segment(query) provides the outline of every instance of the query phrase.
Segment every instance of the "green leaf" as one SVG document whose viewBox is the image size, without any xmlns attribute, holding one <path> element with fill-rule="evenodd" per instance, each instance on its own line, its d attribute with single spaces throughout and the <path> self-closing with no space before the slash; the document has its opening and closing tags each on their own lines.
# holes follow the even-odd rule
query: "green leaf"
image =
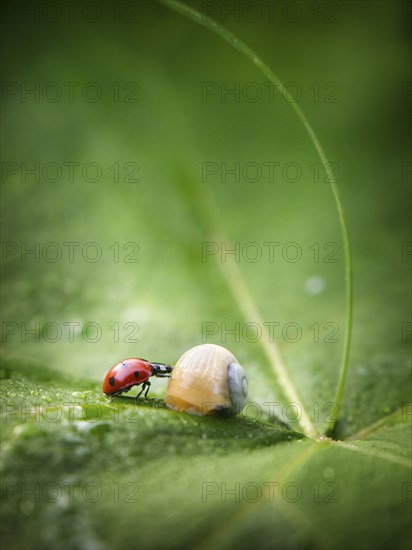
<svg viewBox="0 0 412 550">
<path fill-rule="evenodd" d="M 386 548 L 396 539 L 398 548 L 407 548 L 409 543 L 407 503 L 410 493 L 410 422 L 398 415 L 369 433 L 366 440 L 341 442 L 309 440 L 276 424 L 261 423 L 243 418 L 224 419 L 195 417 L 166 409 L 161 399 L 147 399 L 137 406 L 131 398 L 118 398 L 110 404 L 93 385 L 83 385 L 83 391 L 63 377 L 40 371 L 34 375 L 28 370 L 23 378 L 13 377 L 2 381 L 4 447 L 3 452 L 3 535 L 9 548 L 37 548 L 44 544 L 63 548 L 86 547 L 180 547 L 223 548 L 278 545 L 293 548 L 298 546 L 340 548 L 350 533 L 353 546 Z"/>
<path fill-rule="evenodd" d="M 253 49 L 280 76 L 290 92 L 301 89 L 299 104 L 338 169 L 338 183 L 347 216 L 353 257 L 354 291 L 353 341 L 344 399 L 338 412 L 335 439 L 305 437 L 293 412 L 305 413 L 319 435 L 330 425 L 344 344 L 345 304 L 343 249 L 333 196 L 303 127 L 277 89 L 271 100 L 265 76 L 219 37 L 155 3 L 139 3 L 139 22 L 131 23 L 132 12 L 110 13 L 94 24 L 77 15 L 75 21 L 26 23 L 13 14 L 3 34 L 10 51 L 3 61 L 5 81 L 18 87 L 3 103 L 3 168 L 2 191 L 3 236 L 2 337 L 2 541 L 6 549 L 229 548 L 410 548 L 411 458 L 409 295 L 410 280 L 408 188 L 408 102 L 401 99 L 402 85 L 410 80 L 401 4 L 336 3 L 338 21 L 329 23 L 335 3 L 319 4 L 319 23 L 310 3 L 302 3 L 302 20 L 292 24 L 280 10 L 276 21 L 252 22 L 217 13 L 218 22 Z M 248 372 L 251 402 L 237 418 L 201 418 L 166 409 L 164 404 L 165 380 L 154 380 L 149 399 L 117 398 L 110 402 L 101 394 L 102 377 L 122 357 L 138 356 L 173 364 L 185 350 L 204 341 L 228 346 Z M 286 385 L 274 376 L 270 327 L 287 377 Z M 85 83 L 96 82 L 103 95 L 98 101 L 87 101 Z M 240 179 L 222 177 L 222 163 L 240 166 Z M 252 182 L 242 170 L 247 162 L 262 169 L 262 177 Z M 246 84 L 263 92 L 260 101 L 245 101 Z M 303 170 L 297 182 L 286 179 L 285 165 Z M 221 95 L 225 85 L 232 90 L 239 82 L 239 101 Z M 216 83 L 218 92 L 203 100 L 203 83 Z M 54 82 L 62 87 L 59 101 L 47 100 Z M 213 163 L 219 173 L 205 178 L 202 163 Z M 224 247 L 237 246 L 237 262 L 224 255 Z M 204 257 L 204 242 L 217 246 L 217 253 Z M 272 182 L 266 169 L 268 162 L 279 163 Z M 64 82 L 78 82 L 71 102 Z M 39 98 L 23 94 L 24 86 L 34 90 L 39 82 Z M 337 83 L 334 104 L 324 101 L 334 88 Z M 258 262 L 247 259 L 255 250 L 262 251 Z M 29 173 L 24 177 L 25 167 L 39 171 L 39 178 Z M 300 260 L 289 259 L 298 245 Z M 96 164 L 102 174 L 92 182 Z M 135 92 L 138 102 L 123 101 Z M 266 243 L 273 243 L 273 262 Z M 296 326 L 302 333 L 293 342 Z"/>
</svg>

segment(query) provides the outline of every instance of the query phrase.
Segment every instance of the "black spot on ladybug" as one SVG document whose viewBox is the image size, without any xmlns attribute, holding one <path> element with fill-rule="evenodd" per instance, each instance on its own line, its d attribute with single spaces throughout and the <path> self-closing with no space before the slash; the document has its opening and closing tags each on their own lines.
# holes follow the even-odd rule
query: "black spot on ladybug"
<svg viewBox="0 0 412 550">
<path fill-rule="evenodd" d="M 138 371 L 134 371 L 134 376 L 137 378 L 139 378 L 139 372 Z"/>
<path fill-rule="evenodd" d="M 115 379 L 114 377 L 110 377 L 109 379 L 109 383 L 111 386 L 115 386 Z"/>
<path fill-rule="evenodd" d="M 128 363 L 127 362 L 123 362 L 121 366 L 122 368 L 126 368 L 128 365 Z"/>
</svg>

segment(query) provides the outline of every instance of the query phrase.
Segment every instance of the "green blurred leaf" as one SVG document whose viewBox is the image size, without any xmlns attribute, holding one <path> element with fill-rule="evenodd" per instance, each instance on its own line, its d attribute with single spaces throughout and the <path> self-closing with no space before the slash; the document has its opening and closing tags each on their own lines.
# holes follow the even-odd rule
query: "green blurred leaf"
<svg viewBox="0 0 412 550">
<path fill-rule="evenodd" d="M 403 83 L 410 81 L 408 39 L 401 17 L 402 3 L 339 3 L 339 24 L 314 24 L 304 3 L 304 20 L 293 25 L 282 18 L 275 23 L 228 20 L 226 26 L 258 52 L 286 83 L 297 82 L 302 91 L 301 105 L 339 170 L 339 181 L 352 239 L 355 284 L 354 335 L 348 383 L 338 425 L 338 442 L 310 440 L 284 426 L 286 401 L 260 345 L 242 332 L 248 322 L 222 276 L 219 254 L 202 261 L 202 242 L 222 244 L 213 233 L 208 199 L 218 204 L 218 221 L 229 241 L 240 244 L 239 268 L 264 323 L 279 323 L 274 332 L 290 376 L 320 434 L 324 430 L 337 383 L 342 342 L 344 298 L 342 253 L 333 200 L 325 182 L 313 180 L 316 156 L 301 127 L 281 97 L 257 102 L 202 100 L 202 83 L 255 83 L 266 91 L 261 75 L 218 38 L 156 4 L 140 4 L 140 24 L 75 22 L 24 24 L 17 16 L 3 32 L 8 49 L 3 61 L 5 80 L 19 84 L 79 82 L 74 101 L 21 100 L 20 90 L 3 103 L 3 162 L 17 163 L 17 173 L 2 179 L 3 241 L 18 248 L 3 259 L 2 471 L 3 477 L 2 528 L 5 548 L 274 548 L 410 548 L 410 346 L 402 331 L 409 318 L 410 264 L 402 260 L 402 243 L 409 242 L 409 191 L 401 172 L 408 161 L 409 122 L 400 95 Z M 154 380 L 152 398 L 137 405 L 127 397 L 108 402 L 100 394 L 101 379 L 110 366 L 125 356 L 141 356 L 174 364 L 181 354 L 204 339 L 204 323 L 214 323 L 219 331 L 207 340 L 229 347 L 248 371 L 251 407 L 239 419 L 202 419 L 167 410 L 163 405 L 164 381 Z M 259 181 L 202 179 L 202 163 L 266 163 L 299 163 L 303 176 L 294 184 L 278 174 L 273 183 L 264 175 Z M 313 82 L 339 84 L 338 103 L 313 102 Z M 115 102 L 112 88 L 115 83 L 138 82 L 138 103 Z M 80 92 L 86 82 L 97 82 L 103 90 L 102 100 L 88 103 Z M 246 243 L 259 243 L 263 253 L 259 262 L 248 262 L 242 252 Z M 64 172 L 58 181 L 48 181 L 41 172 L 48 163 L 58 163 Z M 287 243 L 299 243 L 303 256 L 297 263 L 285 260 Z M 290 322 L 301 326 L 303 336 L 296 342 L 288 341 L 283 331 Z M 40 179 L 22 178 L 22 164 L 40 163 Z M 101 167 L 103 176 L 93 183 L 81 171 L 92 162 Z M 63 256 L 58 262 L 47 261 L 45 245 L 56 242 Z M 97 243 L 103 255 L 95 264 L 87 259 L 87 243 Z M 125 182 L 127 162 L 139 165 L 138 182 Z M 326 243 L 336 243 L 338 263 L 325 263 Z M 326 322 L 338 326 L 337 343 L 327 343 Z M 315 295 L 306 289 L 314 276 L 324 282 L 323 291 Z M 277 242 L 275 261 L 270 262 L 264 242 Z M 39 261 L 21 252 L 39 245 Z M 79 163 L 73 182 L 64 163 Z M 77 243 L 73 262 L 64 243 Z M 63 495 L 54 501 L 46 498 L 57 486 Z M 136 251 L 138 263 L 125 263 L 126 255 Z M 314 342 L 313 323 L 319 323 L 320 342 Z M 120 182 L 114 182 L 115 163 L 120 163 Z M 313 243 L 319 243 L 320 261 L 315 261 Z M 267 403 L 279 402 L 274 418 Z M 223 332 L 238 326 L 238 336 Z M 96 484 L 102 495 L 93 503 Z M 40 498 L 24 491 L 38 490 Z"/>
</svg>

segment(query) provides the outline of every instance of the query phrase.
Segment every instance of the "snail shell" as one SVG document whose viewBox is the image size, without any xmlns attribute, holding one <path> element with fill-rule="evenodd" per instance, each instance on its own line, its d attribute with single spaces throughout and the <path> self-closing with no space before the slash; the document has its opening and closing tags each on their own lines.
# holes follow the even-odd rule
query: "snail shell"
<svg viewBox="0 0 412 550">
<path fill-rule="evenodd" d="M 233 354 L 223 347 L 212 344 L 203 344 L 190 349 L 181 356 L 173 370 L 167 388 L 165 402 L 171 408 L 194 414 L 203 415 L 221 413 L 237 414 L 244 408 L 248 391 L 247 379 L 244 370 L 238 363 Z"/>
</svg>

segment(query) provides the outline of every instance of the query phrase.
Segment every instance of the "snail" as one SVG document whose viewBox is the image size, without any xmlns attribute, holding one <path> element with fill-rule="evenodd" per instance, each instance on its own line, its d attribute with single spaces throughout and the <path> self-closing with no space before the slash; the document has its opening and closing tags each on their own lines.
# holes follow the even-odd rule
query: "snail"
<svg viewBox="0 0 412 550">
<path fill-rule="evenodd" d="M 237 414 L 244 408 L 248 391 L 248 385 L 245 372 L 232 353 L 223 347 L 212 344 L 203 344 L 190 349 L 181 356 L 173 370 L 167 387 L 165 401 L 168 407 L 187 412 L 191 414 L 206 415 L 222 413 Z"/>
</svg>

